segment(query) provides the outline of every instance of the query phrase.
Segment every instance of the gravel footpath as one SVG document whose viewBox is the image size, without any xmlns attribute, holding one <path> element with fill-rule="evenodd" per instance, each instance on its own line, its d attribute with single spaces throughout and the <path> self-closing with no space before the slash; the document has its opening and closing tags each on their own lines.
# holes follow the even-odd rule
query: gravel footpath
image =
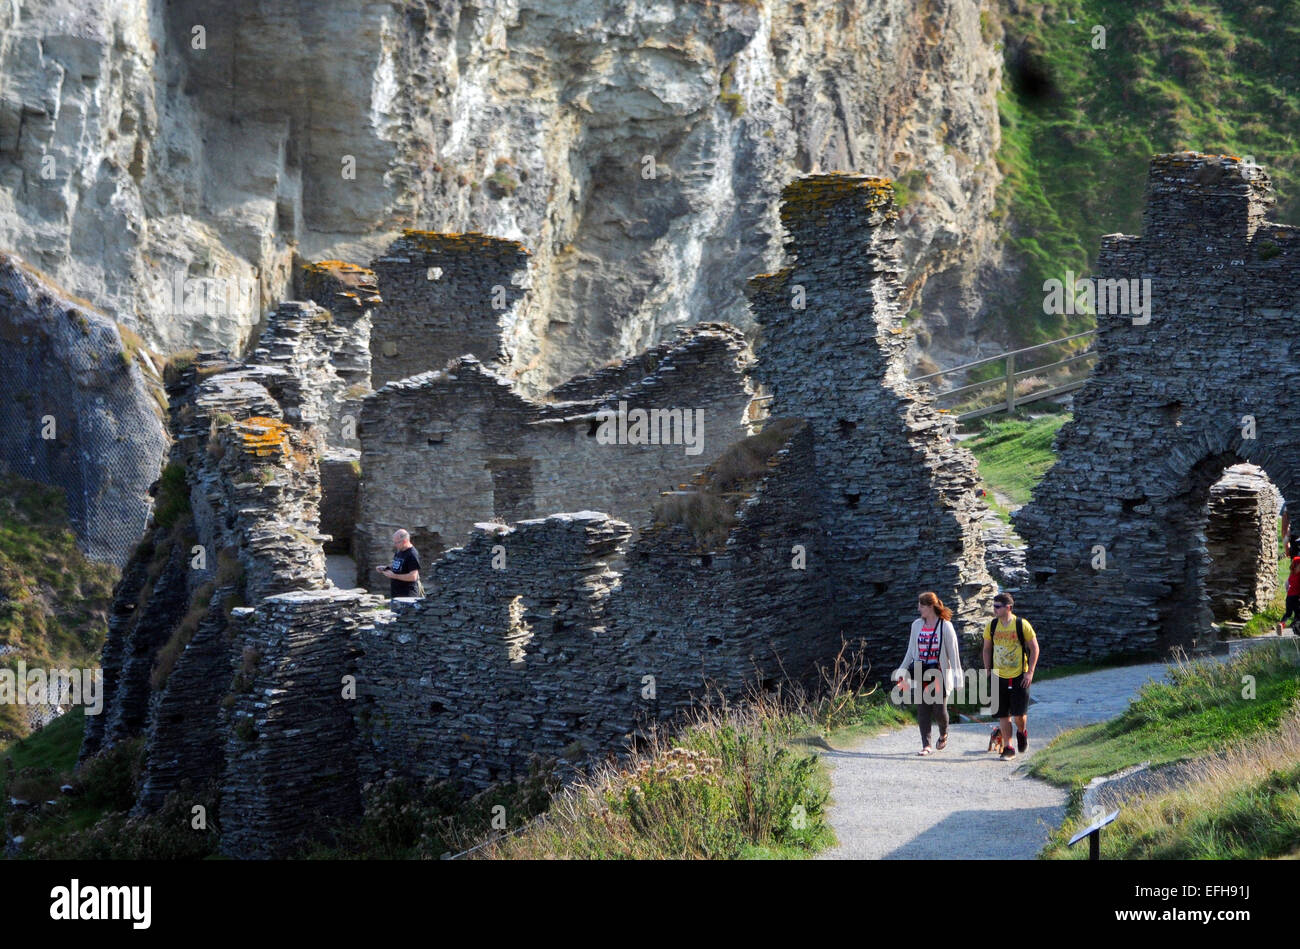
<svg viewBox="0 0 1300 949">
<path fill-rule="evenodd" d="M 955 859 L 1034 858 L 1065 814 L 1067 792 L 1024 774 L 1024 764 L 1061 731 L 1118 716 L 1148 678 L 1164 679 L 1166 666 L 1159 663 L 1108 669 L 1033 684 L 1028 717 L 1030 749 L 1010 762 L 986 751 L 991 723 L 952 725 L 946 748 L 927 757 L 917 757 L 921 738 L 915 725 L 881 733 L 852 747 L 822 752 L 833 782 L 829 821 L 841 844 L 820 854 L 818 859 Z"/>
</svg>

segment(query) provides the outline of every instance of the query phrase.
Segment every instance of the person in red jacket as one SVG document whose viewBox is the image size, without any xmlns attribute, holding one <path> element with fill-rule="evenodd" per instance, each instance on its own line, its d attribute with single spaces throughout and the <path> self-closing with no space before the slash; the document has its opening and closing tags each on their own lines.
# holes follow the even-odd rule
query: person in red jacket
<svg viewBox="0 0 1300 949">
<path fill-rule="evenodd" d="M 1284 630 L 1288 617 L 1300 618 L 1300 555 L 1292 558 L 1287 584 L 1285 607 L 1284 614 L 1278 625 L 1279 636 Z"/>
</svg>

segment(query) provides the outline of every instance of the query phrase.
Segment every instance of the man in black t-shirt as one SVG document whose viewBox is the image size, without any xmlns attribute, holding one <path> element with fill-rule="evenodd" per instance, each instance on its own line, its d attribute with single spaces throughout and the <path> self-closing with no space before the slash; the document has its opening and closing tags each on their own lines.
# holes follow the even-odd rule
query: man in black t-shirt
<svg viewBox="0 0 1300 949">
<path fill-rule="evenodd" d="M 377 566 L 375 569 L 390 580 L 390 598 L 417 596 L 417 583 L 420 567 L 417 549 L 410 543 L 409 532 L 400 529 L 393 534 L 394 557 L 390 566 Z"/>
</svg>

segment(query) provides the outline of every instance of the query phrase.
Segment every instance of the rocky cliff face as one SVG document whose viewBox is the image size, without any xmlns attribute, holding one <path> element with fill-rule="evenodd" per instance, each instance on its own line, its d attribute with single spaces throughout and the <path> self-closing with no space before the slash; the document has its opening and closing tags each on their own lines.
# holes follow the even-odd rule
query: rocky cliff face
<svg viewBox="0 0 1300 949">
<path fill-rule="evenodd" d="M 799 172 L 842 169 L 898 176 L 910 191 L 902 228 L 910 303 L 927 313 L 939 350 L 955 345 L 978 307 L 980 271 L 990 261 L 1000 58 L 982 31 L 977 0 L 746 0 L 694 3 L 653 0 L 482 0 L 478 4 L 416 0 L 412 2 L 129 0 L 104 5 L 70 0 L 0 6 L 0 242 L 135 328 L 156 348 L 239 346 L 251 339 L 261 314 L 291 293 L 294 261 L 336 257 L 367 264 L 404 226 L 479 231 L 520 240 L 532 251 L 530 303 L 514 328 L 517 376 L 533 390 L 659 341 L 670 325 L 710 318 L 748 325 L 742 283 L 780 259 L 776 201 L 781 185 Z"/>
</svg>

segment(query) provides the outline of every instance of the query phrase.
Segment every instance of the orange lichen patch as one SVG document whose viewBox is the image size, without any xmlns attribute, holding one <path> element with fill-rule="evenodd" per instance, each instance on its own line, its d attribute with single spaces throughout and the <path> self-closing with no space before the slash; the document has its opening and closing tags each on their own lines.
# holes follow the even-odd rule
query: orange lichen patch
<svg viewBox="0 0 1300 949">
<path fill-rule="evenodd" d="M 788 227 L 791 222 L 812 220 L 830 222 L 826 214 L 829 209 L 845 201 L 862 201 L 862 208 L 867 212 L 880 212 L 888 214 L 894 212 L 894 192 L 892 182 L 888 179 L 871 176 L 843 173 L 829 173 L 803 176 L 790 183 L 783 191 L 780 212 L 783 223 Z"/>
<path fill-rule="evenodd" d="M 259 458 L 284 457 L 290 450 L 288 435 L 291 427 L 280 420 L 266 417 L 254 416 L 233 425 L 244 452 Z"/>
<path fill-rule="evenodd" d="M 339 260 L 324 260 L 303 265 L 303 270 L 312 274 L 335 276 L 352 275 L 372 279 L 376 276 L 374 271 L 359 265 Z"/>
<path fill-rule="evenodd" d="M 480 232 L 441 232 L 413 229 L 404 229 L 402 240 L 425 252 L 434 253 L 490 253 L 501 256 L 516 254 L 530 255 L 526 247 L 518 241 L 486 235 Z"/>
<path fill-rule="evenodd" d="M 746 284 L 747 293 L 752 299 L 759 300 L 769 296 L 784 294 L 784 288 L 793 272 L 793 267 L 786 267 L 774 272 L 756 275 L 750 278 Z"/>
<path fill-rule="evenodd" d="M 318 301 L 339 287 L 349 288 L 344 293 L 335 292 L 335 296 L 347 297 L 346 303 L 347 307 L 358 307 L 366 303 L 382 303 L 378 293 L 376 272 L 364 267 L 339 260 L 323 260 L 303 266 L 304 283 L 309 293 L 313 294 Z M 357 295 L 353 290 L 363 291 L 366 295 L 364 301 Z"/>
</svg>

